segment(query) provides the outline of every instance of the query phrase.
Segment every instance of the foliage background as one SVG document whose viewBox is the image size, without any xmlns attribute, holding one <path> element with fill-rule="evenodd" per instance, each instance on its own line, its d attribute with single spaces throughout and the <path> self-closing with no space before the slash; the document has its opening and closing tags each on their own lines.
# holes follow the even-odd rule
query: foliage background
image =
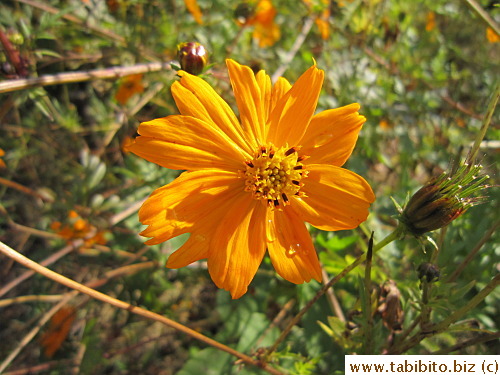
<svg viewBox="0 0 500 375">
<path fill-rule="evenodd" d="M 249 27 L 238 27 L 234 14 L 238 2 L 198 0 L 204 22 L 197 23 L 183 1 L 113 0 L 51 0 L 36 2 L 6 0 L 0 4 L 0 28 L 24 60 L 30 77 L 175 59 L 177 43 L 197 40 L 208 49 L 212 66 L 204 76 L 231 105 L 235 106 L 223 59 L 230 57 L 271 74 L 283 65 L 301 32 L 305 38 L 283 75 L 292 82 L 315 61 L 326 73 L 318 111 L 359 101 L 367 121 L 347 167 L 366 177 L 378 195 L 367 222 L 354 231 L 331 233 L 310 229 L 326 273 L 332 277 L 364 251 L 371 230 L 377 242 L 394 229 L 396 210 L 390 197 L 401 203 L 432 176 L 448 168 L 453 160 L 464 158 L 476 136 L 488 102 L 498 83 L 499 45 L 486 37 L 487 24 L 463 1 L 430 1 L 364 0 L 303 3 L 299 1 L 273 0 L 282 37 L 271 47 L 260 48 Z M 154 247 L 144 247 L 134 207 L 158 187 L 172 181 L 180 172 L 163 169 L 125 152 L 122 144 L 135 134 L 139 122 L 178 113 L 168 88 L 176 78 L 173 69 L 145 74 L 140 81 L 144 90 L 122 104 L 115 97 L 125 79 L 101 80 L 35 88 L 0 95 L 0 146 L 6 166 L 0 170 L 0 240 L 38 262 L 69 246 L 57 233 L 52 223 L 74 224 L 67 215 L 72 209 L 93 229 L 104 232 L 105 244 L 93 243 L 73 250 L 49 267 L 81 283 L 103 278 L 108 281 L 98 289 L 120 299 L 164 315 L 248 354 L 272 344 L 287 322 L 319 289 L 317 282 L 296 286 L 277 278 L 267 258 L 245 296 L 235 301 L 213 286 L 203 263 L 175 271 L 163 268 L 167 256 L 184 242 L 185 236 Z M 68 303 L 75 309 L 69 333 L 51 357 L 42 338 L 49 324 L 21 350 L 8 369 L 13 370 L 45 364 L 44 373 L 119 374 L 255 374 L 261 371 L 234 364 L 234 358 L 165 327 L 79 295 Z M 292 374 L 320 374 L 343 373 L 343 354 L 361 351 L 362 304 L 364 267 L 359 267 L 335 286 L 333 299 L 338 300 L 347 323 L 337 316 L 325 296 L 313 306 L 272 359 Z M 0 360 L 7 357 L 67 289 L 37 274 L 8 291 L 0 312 Z M 404 327 L 408 327 L 420 312 L 421 291 L 416 268 L 429 258 L 416 240 L 408 239 L 390 245 L 374 257 L 372 275 L 375 294 L 386 280 L 395 280 L 401 293 Z M 475 207 L 434 237 L 441 248 L 437 262 L 445 280 L 490 230 L 498 227 L 498 190 L 488 189 L 488 203 Z M 441 320 L 476 294 L 498 271 L 499 255 L 498 234 L 491 235 L 454 283 L 438 282 L 432 292 L 433 321 Z M 466 316 L 459 327 L 428 339 L 413 347 L 407 354 L 430 354 L 450 347 L 484 331 L 499 332 L 498 288 Z M 483 165 L 495 184 L 499 145 L 498 116 L 494 116 L 479 153 Z M 23 268 L 2 256 L 0 266 L 0 288 L 23 273 Z M 376 353 L 381 353 L 393 335 L 377 314 L 374 328 Z M 328 5 L 330 36 L 324 40 L 316 24 L 304 31 L 304 24 L 316 18 Z M 499 354 L 498 341 L 461 348 L 462 354 Z M 145 268 L 112 278 L 108 272 L 133 263 L 143 264 Z M 6 52 L 0 55 L 4 79 L 14 78 Z M 492 18 L 500 17 L 495 1 L 478 2 Z M 36 295 L 38 299 L 18 304 L 12 297 Z"/>
</svg>

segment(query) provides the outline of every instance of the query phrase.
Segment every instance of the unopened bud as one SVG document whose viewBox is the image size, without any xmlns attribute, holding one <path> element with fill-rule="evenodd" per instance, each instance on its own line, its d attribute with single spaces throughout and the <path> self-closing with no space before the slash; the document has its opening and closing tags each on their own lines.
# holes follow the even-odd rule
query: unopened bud
<svg viewBox="0 0 500 375">
<path fill-rule="evenodd" d="M 419 265 L 417 269 L 418 273 L 418 276 L 420 280 L 426 279 L 428 283 L 429 282 L 433 282 L 439 280 L 440 274 L 440 272 L 439 267 L 431 263 L 426 262 Z"/>
<path fill-rule="evenodd" d="M 196 75 L 200 74 L 203 70 L 207 63 L 208 59 L 208 55 L 204 46 L 197 42 L 186 42 L 178 45 L 178 57 L 181 69 L 191 74 Z"/>
<path fill-rule="evenodd" d="M 440 176 L 431 180 L 411 197 L 400 216 L 399 220 L 406 227 L 406 231 L 418 237 L 423 234 L 446 226 L 462 214 L 469 208 L 484 201 L 484 197 L 471 197 L 472 194 L 487 187 L 482 183 L 490 177 L 478 175 L 482 167 L 478 165 L 472 166 L 464 164 L 449 176 L 446 172 Z"/>
</svg>

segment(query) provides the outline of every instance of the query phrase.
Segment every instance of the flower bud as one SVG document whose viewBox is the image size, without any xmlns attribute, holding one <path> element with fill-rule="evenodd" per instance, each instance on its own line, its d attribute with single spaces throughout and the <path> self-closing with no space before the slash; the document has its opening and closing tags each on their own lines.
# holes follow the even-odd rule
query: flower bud
<svg viewBox="0 0 500 375">
<path fill-rule="evenodd" d="M 470 166 L 465 164 L 458 167 L 457 170 L 449 174 L 445 172 L 440 176 L 431 180 L 412 196 L 401 214 L 399 220 L 405 227 L 406 231 L 418 237 L 423 234 L 446 226 L 462 214 L 469 208 L 484 201 L 484 197 L 471 197 L 472 194 L 486 187 L 483 183 L 489 176 L 480 176 L 479 173 L 482 167 L 480 165 Z"/>
<path fill-rule="evenodd" d="M 186 43 L 181 43 L 177 46 L 178 52 L 178 57 L 181 69 L 191 74 L 196 75 L 200 74 L 203 70 L 207 63 L 208 55 L 204 46 L 197 42 L 184 42 Z"/>
<path fill-rule="evenodd" d="M 420 280 L 426 279 L 428 283 L 429 282 L 433 282 L 439 280 L 440 275 L 440 271 L 438 267 L 435 265 L 431 263 L 426 262 L 419 265 L 417 269 L 418 272 L 418 276 Z"/>
</svg>

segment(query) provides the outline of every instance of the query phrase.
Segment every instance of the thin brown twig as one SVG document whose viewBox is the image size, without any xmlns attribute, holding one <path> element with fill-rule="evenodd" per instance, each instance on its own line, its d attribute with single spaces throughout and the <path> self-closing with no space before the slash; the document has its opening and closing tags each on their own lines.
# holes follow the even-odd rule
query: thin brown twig
<svg viewBox="0 0 500 375">
<path fill-rule="evenodd" d="M 11 298 L 0 300 L 0 308 L 14 304 L 18 304 L 35 301 L 36 302 L 58 302 L 64 297 L 61 295 L 27 295 Z"/>
<path fill-rule="evenodd" d="M 88 81 L 102 79 L 117 79 L 125 76 L 158 71 L 163 70 L 171 70 L 170 62 L 151 62 L 153 63 L 138 64 L 130 66 L 117 66 L 108 68 L 85 71 L 65 72 L 52 75 L 46 75 L 39 77 L 34 77 L 21 79 L 9 80 L 0 83 L 0 93 L 4 93 L 36 87 Z"/>
<path fill-rule="evenodd" d="M 341 321 L 345 323 L 346 319 L 339 302 L 335 294 L 334 289 L 333 287 L 327 290 L 326 295 L 328 301 L 334 313 L 339 319 Z M 323 285 L 326 285 L 329 281 L 329 276 L 325 270 L 323 266 L 322 269 Z"/>
<path fill-rule="evenodd" d="M 73 241 L 69 244 L 64 247 L 41 262 L 40 261 L 40 265 L 45 266 L 50 265 L 73 251 L 84 243 L 84 239 L 79 239 Z M 28 270 L 23 273 L 5 285 L 0 289 L 0 298 L 22 282 L 29 278 L 35 274 L 35 272 L 31 270 Z"/>
<path fill-rule="evenodd" d="M 74 363 L 75 359 L 70 359 L 68 360 L 59 360 L 51 361 L 36 365 L 11 371 L 5 372 L 1 375 L 31 375 L 42 372 L 45 372 L 52 369 L 54 367 L 58 367 L 62 365 L 70 365 Z"/>
<path fill-rule="evenodd" d="M 145 201 L 147 199 L 143 199 L 141 200 L 136 202 L 132 204 L 126 209 L 115 215 L 109 220 L 110 225 L 113 226 L 125 219 L 134 213 L 139 210 L 139 209 Z"/>
<path fill-rule="evenodd" d="M 474 0 L 465 0 L 465 1 L 474 12 L 498 35 L 500 35 L 500 28 L 493 18 L 491 18 L 489 14 Z"/>
<path fill-rule="evenodd" d="M 42 200 L 48 202 L 53 202 L 53 199 L 49 197 L 43 195 L 34 190 L 24 186 L 20 184 L 10 180 L 0 177 L 0 184 L 1 184 L 8 187 L 22 192 L 26 194 Z M 1 82 L 0 85 L 2 84 Z"/>
<path fill-rule="evenodd" d="M 461 342 L 450 347 L 446 348 L 430 353 L 430 355 L 439 355 L 448 354 L 452 352 L 460 350 L 470 346 L 495 340 L 500 338 L 500 332 L 492 332 L 490 333 L 485 333 L 478 336 L 465 341 Z"/>
<path fill-rule="evenodd" d="M 86 352 L 87 346 L 87 345 L 81 342 L 79 344 L 78 350 L 73 360 L 70 364 L 72 367 L 70 373 L 72 375 L 76 375 L 81 374 L 80 368 Z"/>
<path fill-rule="evenodd" d="M 280 324 L 290 312 L 292 308 L 295 304 L 295 300 L 293 299 L 287 302 L 265 330 L 256 341 L 255 346 L 258 349 L 260 345 L 267 335 L 272 329 L 274 327 L 278 327 Z"/>
<path fill-rule="evenodd" d="M 283 375 L 281 372 L 271 367 L 267 364 L 256 360 L 240 352 L 187 327 L 175 321 L 155 313 L 114 298 L 78 283 L 44 267 L 24 256 L 1 242 L 0 243 L 0 251 L 17 262 L 52 280 L 89 296 L 93 298 L 138 315 L 164 324 L 196 339 L 219 350 L 226 352 L 238 358 L 247 364 L 255 366 L 271 374 L 278 375 Z"/>
<path fill-rule="evenodd" d="M 61 238 L 60 234 L 45 231 L 29 227 L 19 224 L 16 223 L 12 221 L 8 218 L 9 225 L 13 230 L 22 232 L 27 234 L 31 236 L 32 235 L 39 237 L 46 238 Z"/>
<path fill-rule="evenodd" d="M 94 243 L 93 248 L 101 253 L 108 253 L 124 258 L 128 258 L 126 259 L 134 261 L 137 260 L 146 261 L 147 259 L 146 257 L 142 257 L 140 256 L 135 252 L 131 252 L 123 250 L 113 248 L 113 249 L 109 247 L 104 245 L 95 244 Z"/>
</svg>

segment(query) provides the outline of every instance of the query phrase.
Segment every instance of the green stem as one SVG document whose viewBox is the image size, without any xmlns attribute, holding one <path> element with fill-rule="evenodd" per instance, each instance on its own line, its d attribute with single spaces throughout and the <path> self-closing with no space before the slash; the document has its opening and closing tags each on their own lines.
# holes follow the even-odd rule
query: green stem
<svg viewBox="0 0 500 375">
<path fill-rule="evenodd" d="M 372 288 L 371 271 L 372 266 L 373 246 L 373 232 L 372 232 L 369 243 L 367 254 L 367 259 L 365 269 L 364 287 L 366 296 L 365 313 L 365 333 L 364 354 L 367 355 L 373 354 L 373 327 L 372 304 L 371 292 Z"/>
<path fill-rule="evenodd" d="M 431 289 L 431 283 L 429 283 L 425 277 L 422 280 L 422 309 L 420 322 L 420 326 L 423 331 L 426 331 L 430 321 L 431 308 L 428 305 L 429 301 L 429 297 Z"/>
<path fill-rule="evenodd" d="M 303 316 L 314 304 L 319 298 L 325 294 L 327 290 L 343 278 L 366 259 L 367 253 L 364 253 L 321 288 L 316 294 L 299 312 L 290 322 L 266 354 L 267 359 L 273 353 L 288 335 L 293 327 L 300 321 Z M 404 235 L 404 227 L 400 224 L 396 229 L 373 247 L 373 254 L 374 254 L 393 241 L 400 238 Z"/>
<path fill-rule="evenodd" d="M 445 329 L 475 307 L 487 297 L 496 287 L 500 285 L 500 274 L 497 274 L 485 287 L 466 304 L 462 307 L 457 310 L 445 319 L 432 327 L 432 331 L 441 331 Z"/>
<path fill-rule="evenodd" d="M 485 136 L 493 115 L 500 96 L 500 85 L 497 85 L 490 101 L 480 130 L 476 137 L 474 144 L 467 158 L 467 163 L 472 166 L 474 163 L 481 144 Z"/>
<path fill-rule="evenodd" d="M 454 282 L 465 268 L 477 254 L 483 246 L 492 236 L 496 231 L 500 225 L 500 220 L 497 220 L 476 245 L 459 266 L 456 267 L 454 272 L 450 275 L 447 281 L 449 283 Z"/>
</svg>

